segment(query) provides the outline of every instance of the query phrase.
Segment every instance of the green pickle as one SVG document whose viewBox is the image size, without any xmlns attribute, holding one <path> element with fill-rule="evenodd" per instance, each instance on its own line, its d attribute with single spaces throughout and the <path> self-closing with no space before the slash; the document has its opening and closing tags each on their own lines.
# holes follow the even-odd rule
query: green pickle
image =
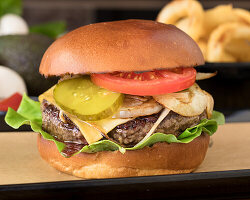
<svg viewBox="0 0 250 200">
<path fill-rule="evenodd" d="M 83 77 L 65 80 L 57 84 L 53 92 L 54 98 L 57 104 L 64 110 L 76 116 L 80 119 L 86 121 L 95 121 L 103 119 L 113 115 L 119 108 L 123 102 L 123 94 L 107 90 L 96 85 L 91 81 L 89 77 L 85 76 L 87 77 Z"/>
</svg>

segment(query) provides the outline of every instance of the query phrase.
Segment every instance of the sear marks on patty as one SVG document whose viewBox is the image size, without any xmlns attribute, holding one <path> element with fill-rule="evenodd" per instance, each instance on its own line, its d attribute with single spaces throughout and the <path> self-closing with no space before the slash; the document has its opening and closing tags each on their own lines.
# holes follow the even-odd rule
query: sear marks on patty
<svg viewBox="0 0 250 200">
<path fill-rule="evenodd" d="M 71 143 L 86 145 L 88 144 L 86 140 L 76 125 L 64 114 L 63 115 L 64 121 L 60 117 L 60 111 L 56 107 L 45 100 L 43 100 L 42 105 L 43 131 L 44 130 L 49 133 L 57 139 L 64 142 Z M 109 137 L 121 145 L 125 147 L 130 147 L 135 145 L 142 140 L 157 120 L 160 114 L 160 113 L 147 116 L 137 117 L 136 119 L 132 120 L 120 125 L 116 126 L 113 130 L 108 133 Z M 190 117 L 185 117 L 178 114 L 172 111 L 166 116 L 166 117 L 159 125 L 155 131 L 167 134 L 173 134 L 177 136 L 181 133 L 187 128 L 197 125 L 201 120 L 207 117 L 205 111 L 201 115 Z"/>
<path fill-rule="evenodd" d="M 159 114 L 153 114 L 155 115 L 139 117 L 133 120 L 121 125 L 116 126 L 110 133 L 109 131 L 109 136 L 122 145 L 122 146 L 131 147 L 135 145 L 143 139 L 150 130 L 159 117 Z M 206 118 L 206 114 L 204 111 L 201 115 L 190 117 L 188 117 L 182 116 L 172 111 L 170 111 L 170 112 L 166 117 L 159 125 L 155 131 L 155 132 L 159 132 L 167 134 L 172 134 L 176 136 L 178 136 L 187 128 L 197 125 L 202 119 Z"/>
<path fill-rule="evenodd" d="M 88 144 L 86 140 L 78 128 L 67 116 L 63 114 L 64 120 L 64 121 L 61 120 L 59 114 L 60 116 L 60 111 L 56 107 L 45 100 L 43 100 L 42 105 L 42 119 L 43 123 L 42 126 L 43 130 L 49 133 L 54 137 L 60 141 L 87 145 Z"/>
<path fill-rule="evenodd" d="M 80 144 L 69 142 L 64 142 L 65 146 L 66 145 L 64 149 L 63 149 L 61 153 L 66 157 L 70 157 L 74 154 L 81 150 L 85 145 L 88 145 L 86 144 Z"/>
</svg>

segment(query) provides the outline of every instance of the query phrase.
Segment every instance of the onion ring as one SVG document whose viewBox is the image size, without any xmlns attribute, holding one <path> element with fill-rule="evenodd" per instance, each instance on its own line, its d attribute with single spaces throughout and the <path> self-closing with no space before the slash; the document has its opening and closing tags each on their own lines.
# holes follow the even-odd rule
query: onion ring
<svg viewBox="0 0 250 200">
<path fill-rule="evenodd" d="M 172 24 L 176 26 L 185 32 L 190 36 L 196 41 L 198 40 L 203 33 L 203 27 L 204 11 L 201 4 L 197 1 L 191 0 L 179 0 L 177 1 L 173 1 L 166 5 L 160 12 L 157 17 L 157 21 L 160 22 L 168 24 Z"/>
<path fill-rule="evenodd" d="M 207 60 L 210 62 L 235 62 L 250 61 L 250 26 L 242 23 L 226 23 L 221 25 L 214 30 L 210 36 L 208 43 Z"/>
<path fill-rule="evenodd" d="M 205 10 L 204 21 L 204 29 L 205 29 L 204 33 L 205 33 L 204 37 L 208 39 L 210 37 L 209 36 L 213 30 L 222 24 L 231 22 L 235 22 L 242 23 L 250 25 L 250 15 L 249 11 L 243 9 L 237 8 L 233 8 L 231 4 L 227 5 L 220 5 L 206 11 Z"/>
<path fill-rule="evenodd" d="M 234 10 L 234 14 L 238 17 L 238 21 L 246 24 L 250 25 L 250 12 L 246 10 L 239 8 L 234 8 L 236 9 L 232 9 Z"/>
<path fill-rule="evenodd" d="M 208 39 L 211 33 L 215 28 L 224 23 L 236 21 L 236 20 L 235 16 L 233 12 L 233 8 L 231 4 L 227 5 L 220 5 L 213 8 L 205 11 L 204 20 L 204 33 L 205 33 L 204 37 L 207 39 Z"/>
<path fill-rule="evenodd" d="M 206 61 L 207 57 L 206 59 L 207 55 L 207 41 L 201 39 L 197 41 L 197 43 L 201 50 L 204 58 Z"/>
</svg>

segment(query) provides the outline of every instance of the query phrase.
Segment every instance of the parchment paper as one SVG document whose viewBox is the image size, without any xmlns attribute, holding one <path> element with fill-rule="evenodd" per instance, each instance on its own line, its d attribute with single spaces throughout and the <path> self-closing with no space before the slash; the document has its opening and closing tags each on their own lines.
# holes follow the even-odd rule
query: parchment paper
<svg viewBox="0 0 250 200">
<path fill-rule="evenodd" d="M 8 133 L 0 132 L 0 185 L 11 184 L 47 182 L 74 180 L 80 180 L 80 179 L 57 171 L 40 158 L 36 144 L 37 134 L 30 132 L 22 132 Z M 208 150 L 205 160 L 195 172 L 199 172 L 222 171 L 231 170 L 250 169 L 250 123 L 231 123 L 219 127 L 219 130 L 212 137 L 212 141 L 213 145 Z"/>
</svg>

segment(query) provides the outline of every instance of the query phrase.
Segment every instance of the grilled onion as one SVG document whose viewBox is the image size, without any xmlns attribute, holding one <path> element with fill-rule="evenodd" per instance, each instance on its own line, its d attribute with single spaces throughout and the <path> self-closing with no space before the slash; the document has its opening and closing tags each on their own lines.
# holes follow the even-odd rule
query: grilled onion
<svg viewBox="0 0 250 200">
<path fill-rule="evenodd" d="M 113 117 L 114 118 L 132 118 L 142 116 L 151 115 L 157 113 L 163 109 L 163 107 L 152 98 L 150 97 L 146 97 L 130 95 L 125 95 L 124 102 L 121 108 L 116 113 Z"/>
<path fill-rule="evenodd" d="M 215 76 L 217 74 L 217 70 L 216 72 L 210 73 L 205 73 L 197 72 L 196 75 L 196 80 L 201 80 L 208 79 Z"/>
<path fill-rule="evenodd" d="M 203 90 L 201 91 L 206 95 L 207 99 L 207 108 L 206 106 L 207 117 L 210 118 L 212 117 L 213 108 L 214 106 L 214 102 L 213 98 L 210 94 Z"/>
<path fill-rule="evenodd" d="M 187 89 L 183 91 L 177 93 L 173 93 L 155 96 L 154 95 L 154 99 L 165 107 L 183 116 L 194 116 L 199 115 L 207 108 L 208 115 L 210 116 L 213 108 L 213 103 L 211 95 L 210 95 L 206 92 L 200 89 L 200 87 L 196 84 L 194 84 L 194 85 Z"/>
</svg>

